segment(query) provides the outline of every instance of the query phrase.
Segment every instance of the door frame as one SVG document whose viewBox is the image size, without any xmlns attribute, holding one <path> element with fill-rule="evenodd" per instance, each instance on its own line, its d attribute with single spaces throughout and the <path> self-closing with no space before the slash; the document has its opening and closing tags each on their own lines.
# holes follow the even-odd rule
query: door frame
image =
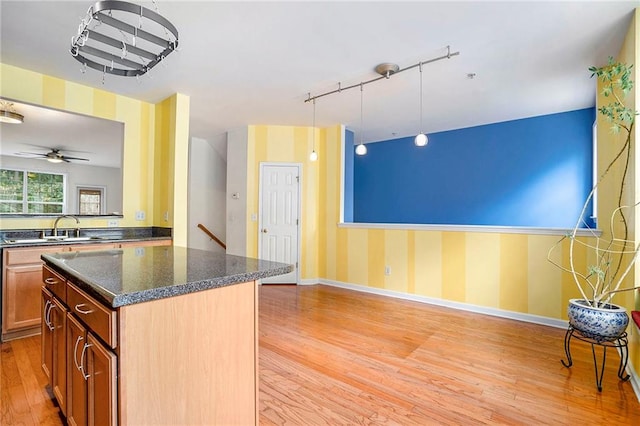
<svg viewBox="0 0 640 426">
<path fill-rule="evenodd" d="M 260 162 L 259 175 L 258 204 L 258 226 L 257 230 L 258 248 L 258 257 L 259 259 L 262 252 L 261 232 L 262 226 L 262 205 L 264 169 L 269 166 L 290 167 L 296 167 L 298 174 L 298 195 L 297 212 L 298 220 L 296 228 L 297 237 L 295 279 L 295 284 L 299 286 L 301 277 L 300 275 L 301 255 L 301 233 L 302 217 L 301 213 L 302 201 L 302 184 L 303 180 L 302 173 L 302 163 L 292 162 Z M 261 279 L 258 284 L 262 284 Z"/>
</svg>

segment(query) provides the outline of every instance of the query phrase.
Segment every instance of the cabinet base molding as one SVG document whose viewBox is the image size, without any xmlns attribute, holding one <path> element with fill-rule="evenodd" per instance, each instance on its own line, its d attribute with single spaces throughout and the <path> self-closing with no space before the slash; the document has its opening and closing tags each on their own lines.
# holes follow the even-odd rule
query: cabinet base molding
<svg viewBox="0 0 640 426">
<path fill-rule="evenodd" d="M 26 329 L 9 332 L 2 335 L 1 341 L 4 342 L 27 337 L 38 335 L 41 333 L 40 325 L 32 327 Z"/>
</svg>

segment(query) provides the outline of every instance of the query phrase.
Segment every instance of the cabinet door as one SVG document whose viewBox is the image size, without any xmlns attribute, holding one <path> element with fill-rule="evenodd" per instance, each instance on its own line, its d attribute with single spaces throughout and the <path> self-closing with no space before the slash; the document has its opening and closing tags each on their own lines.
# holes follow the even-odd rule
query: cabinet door
<svg viewBox="0 0 640 426">
<path fill-rule="evenodd" d="M 113 426 L 117 424 L 117 359 L 115 354 L 109 350 L 90 333 L 88 333 L 87 366 L 87 372 L 89 376 L 87 380 L 88 408 L 88 425 Z"/>
<path fill-rule="evenodd" d="M 67 373 L 67 344 L 66 340 L 67 334 L 66 317 L 67 311 L 64 305 L 56 298 L 52 296 L 52 305 L 49 316 L 49 320 L 52 326 L 52 388 L 54 395 L 63 414 L 66 414 L 66 407 L 67 395 L 66 391 Z"/>
<path fill-rule="evenodd" d="M 82 355 L 86 356 L 86 329 L 68 312 L 67 317 L 67 408 L 67 423 L 72 426 L 77 425 L 86 425 L 87 415 L 86 374 L 84 369 L 85 361 Z"/>
<path fill-rule="evenodd" d="M 49 383 L 52 387 L 52 370 L 53 358 L 52 335 L 53 328 L 49 320 L 50 310 L 52 307 L 52 296 L 50 292 L 44 288 L 42 289 L 41 305 L 42 309 L 41 313 L 42 317 L 41 326 L 41 342 L 42 364 L 42 369 L 49 381 Z"/>
<path fill-rule="evenodd" d="M 3 334 L 20 329 L 31 327 L 38 327 L 40 324 L 41 312 L 40 293 L 42 285 L 42 267 L 40 263 L 36 265 L 18 266 L 9 266 L 5 268 L 3 303 Z"/>
</svg>

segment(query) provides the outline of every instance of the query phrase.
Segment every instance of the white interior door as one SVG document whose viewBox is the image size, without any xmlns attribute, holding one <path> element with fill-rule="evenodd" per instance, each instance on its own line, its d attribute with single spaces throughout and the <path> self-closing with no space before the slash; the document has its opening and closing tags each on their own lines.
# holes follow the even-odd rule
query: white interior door
<svg viewBox="0 0 640 426">
<path fill-rule="evenodd" d="M 294 270 L 288 274 L 262 279 L 262 283 L 297 283 L 298 279 L 299 226 L 300 170 L 300 165 L 287 165 L 262 163 L 261 168 L 260 191 L 260 217 L 259 228 L 260 258 L 294 265 Z"/>
</svg>

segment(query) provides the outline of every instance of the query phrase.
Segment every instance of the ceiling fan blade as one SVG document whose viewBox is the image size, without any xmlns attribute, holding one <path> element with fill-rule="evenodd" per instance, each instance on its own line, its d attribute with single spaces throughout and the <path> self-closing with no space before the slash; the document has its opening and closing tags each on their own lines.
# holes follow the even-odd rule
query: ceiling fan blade
<svg viewBox="0 0 640 426">
<path fill-rule="evenodd" d="M 69 160 L 74 160 L 89 161 L 89 159 L 85 158 L 76 157 L 66 156 L 63 155 L 62 157 L 66 162 L 67 158 Z"/>
<path fill-rule="evenodd" d="M 22 156 L 31 156 L 44 157 L 48 156 L 46 154 L 29 152 L 16 152 L 15 155 Z"/>
</svg>

